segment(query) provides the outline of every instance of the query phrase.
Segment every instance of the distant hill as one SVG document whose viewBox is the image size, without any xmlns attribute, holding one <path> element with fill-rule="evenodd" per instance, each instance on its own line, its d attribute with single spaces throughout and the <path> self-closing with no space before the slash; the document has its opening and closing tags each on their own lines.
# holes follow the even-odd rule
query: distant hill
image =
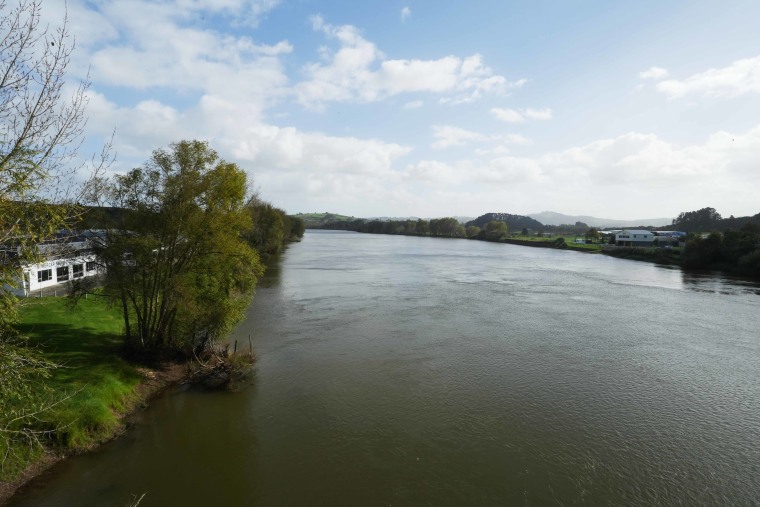
<svg viewBox="0 0 760 507">
<path fill-rule="evenodd" d="M 347 222 L 355 220 L 356 218 L 352 216 L 348 216 L 327 212 L 322 213 L 300 213 L 292 216 L 302 219 L 306 228 L 316 227 L 330 223 L 339 222 Z"/>
<path fill-rule="evenodd" d="M 520 231 L 525 228 L 533 230 L 539 230 L 543 228 L 543 224 L 528 216 L 510 214 L 508 213 L 487 213 L 465 224 L 467 226 L 475 225 L 482 228 L 489 222 L 494 220 L 506 222 L 507 225 L 510 231 Z"/>
<path fill-rule="evenodd" d="M 378 216 L 363 218 L 363 220 L 371 221 L 375 220 L 384 222 L 395 221 L 415 221 L 419 220 L 419 217 L 414 216 L 400 217 Z"/>
<path fill-rule="evenodd" d="M 530 217 L 537 220 L 546 225 L 553 225 L 574 224 L 577 222 L 582 222 L 593 227 L 624 227 L 647 226 L 660 227 L 672 224 L 672 218 L 658 218 L 629 220 L 609 219 L 590 216 L 575 216 L 549 211 L 529 214 Z"/>
</svg>

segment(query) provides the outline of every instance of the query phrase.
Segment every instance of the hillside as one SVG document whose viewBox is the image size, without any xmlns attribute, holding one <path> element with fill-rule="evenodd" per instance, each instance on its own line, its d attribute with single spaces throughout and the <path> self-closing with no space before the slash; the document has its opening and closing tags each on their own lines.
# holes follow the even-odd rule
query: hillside
<svg viewBox="0 0 760 507">
<path fill-rule="evenodd" d="M 583 215 L 579 216 L 570 215 L 549 211 L 545 211 L 538 213 L 534 213 L 527 215 L 546 225 L 553 225 L 574 224 L 578 222 L 584 223 L 591 227 L 608 227 L 612 228 L 621 227 L 649 226 L 658 227 L 672 225 L 672 218 L 660 218 L 642 219 L 626 220 L 601 218 Z"/>
<path fill-rule="evenodd" d="M 507 225 L 510 231 L 520 231 L 525 228 L 533 230 L 539 230 L 543 228 L 543 224 L 530 217 L 521 215 L 515 215 L 507 213 L 487 213 L 465 224 L 467 226 L 475 225 L 482 228 L 489 222 L 494 220 L 506 222 Z"/>
<path fill-rule="evenodd" d="M 303 220 L 306 228 L 313 228 L 325 225 L 326 224 L 338 222 L 349 222 L 355 220 L 355 217 L 351 217 L 333 213 L 326 212 L 322 213 L 300 213 L 292 215 Z"/>
</svg>

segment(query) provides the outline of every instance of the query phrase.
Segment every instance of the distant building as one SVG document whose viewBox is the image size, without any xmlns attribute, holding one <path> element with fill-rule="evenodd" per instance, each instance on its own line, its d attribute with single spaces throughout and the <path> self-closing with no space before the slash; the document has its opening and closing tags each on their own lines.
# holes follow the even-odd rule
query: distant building
<svg viewBox="0 0 760 507">
<path fill-rule="evenodd" d="M 678 246 L 680 242 L 685 241 L 687 234 L 686 232 L 678 231 L 654 231 L 655 236 L 654 241 L 655 246 Z"/>
<path fill-rule="evenodd" d="M 19 287 L 11 291 L 18 296 L 27 296 L 32 293 L 63 284 L 71 280 L 97 275 L 100 271 L 97 262 L 96 256 L 92 250 L 92 240 L 96 233 L 90 232 L 76 234 L 69 231 L 60 231 L 54 239 L 37 246 L 40 259 L 36 262 L 21 265 L 21 277 Z M 16 254 L 21 253 L 16 249 Z"/>
<path fill-rule="evenodd" d="M 625 229 L 616 233 L 615 237 L 617 246 L 652 246 L 654 243 L 654 235 L 651 231 L 645 230 Z"/>
<path fill-rule="evenodd" d="M 655 236 L 661 236 L 679 238 L 688 236 L 687 235 L 687 233 L 682 231 L 654 231 Z"/>
</svg>

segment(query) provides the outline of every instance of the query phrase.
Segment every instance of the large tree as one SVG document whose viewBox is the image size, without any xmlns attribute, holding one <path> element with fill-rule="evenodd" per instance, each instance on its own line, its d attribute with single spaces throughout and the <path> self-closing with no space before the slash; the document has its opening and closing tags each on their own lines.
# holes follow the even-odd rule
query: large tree
<svg viewBox="0 0 760 507">
<path fill-rule="evenodd" d="M 502 221 L 492 220 L 486 224 L 485 231 L 485 239 L 489 241 L 501 241 L 507 238 L 508 228 L 507 224 Z"/>
<path fill-rule="evenodd" d="M 51 406 L 57 398 L 45 396 L 45 386 L 37 381 L 48 375 L 54 366 L 43 358 L 37 350 L 25 346 L 25 340 L 13 328 L 18 314 L 19 300 L 10 292 L 21 283 L 21 267 L 37 257 L 36 245 L 67 226 L 76 214 L 76 190 L 71 177 L 78 168 L 74 164 L 82 138 L 85 116 L 87 81 L 75 82 L 72 94 L 67 94 L 67 70 L 74 47 L 65 17 L 58 28 L 52 29 L 41 24 L 41 2 L 37 0 L 0 1 L 0 477 L 7 470 L 8 461 L 19 452 L 36 448 L 41 434 L 34 429 L 39 414 Z"/>
<path fill-rule="evenodd" d="M 182 141 L 171 145 L 169 149 L 157 149 L 144 165 L 114 179 L 107 187 L 107 194 L 112 204 L 125 210 L 118 223 L 111 224 L 98 254 L 106 266 L 106 290 L 120 302 L 125 325 L 126 343 L 130 348 L 151 354 L 168 350 L 185 352 L 209 344 L 226 333 L 239 319 L 250 300 L 256 280 L 263 270 L 258 255 L 242 237 L 251 227 L 251 215 L 246 208 L 246 173 L 234 164 L 222 160 L 204 141 Z"/>
<path fill-rule="evenodd" d="M 722 218 L 720 214 L 715 209 L 710 207 L 706 207 L 699 210 L 681 213 L 672 221 L 672 225 L 680 230 L 688 232 L 707 232 L 716 227 Z"/>
</svg>

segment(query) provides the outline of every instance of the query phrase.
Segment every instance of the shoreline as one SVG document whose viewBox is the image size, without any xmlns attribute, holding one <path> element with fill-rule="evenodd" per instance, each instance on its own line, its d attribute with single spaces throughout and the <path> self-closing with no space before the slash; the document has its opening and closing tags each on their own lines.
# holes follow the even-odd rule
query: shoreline
<svg viewBox="0 0 760 507">
<path fill-rule="evenodd" d="M 149 368 L 144 366 L 134 365 L 143 378 L 135 387 L 135 399 L 126 410 L 117 414 L 120 423 L 110 435 L 98 442 L 78 452 L 66 452 L 58 453 L 50 449 L 43 449 L 43 456 L 28 467 L 14 480 L 0 483 L 0 506 L 5 505 L 28 484 L 50 470 L 59 463 L 71 457 L 91 452 L 100 447 L 121 437 L 134 423 L 139 413 L 146 408 L 150 402 L 170 388 L 183 384 L 187 381 L 189 362 L 172 362 L 160 364 L 160 368 Z"/>
</svg>

